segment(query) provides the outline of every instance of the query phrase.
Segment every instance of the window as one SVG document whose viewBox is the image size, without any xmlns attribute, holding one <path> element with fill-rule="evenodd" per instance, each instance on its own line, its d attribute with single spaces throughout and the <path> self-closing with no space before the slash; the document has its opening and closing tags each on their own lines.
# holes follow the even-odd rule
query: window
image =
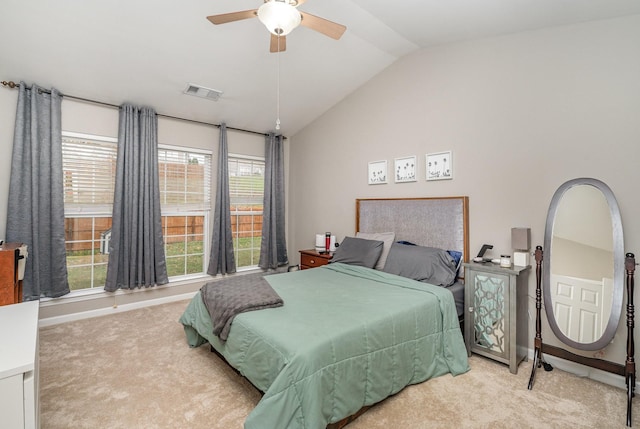
<svg viewBox="0 0 640 429">
<path fill-rule="evenodd" d="M 235 259 L 238 270 L 256 267 L 259 263 L 262 228 L 265 162 L 263 158 L 234 155 L 229 155 L 228 160 L 231 222 Z"/>
<path fill-rule="evenodd" d="M 62 138 L 64 199 L 65 211 L 65 238 L 69 284 L 71 290 L 100 287 L 105 285 L 108 258 L 108 246 L 110 234 L 117 152 L 117 141 L 112 139 L 78 135 L 65 133 Z"/>
<path fill-rule="evenodd" d="M 204 273 L 205 269 L 205 251 L 208 247 L 208 230 L 211 201 L 211 154 L 198 151 L 186 151 L 182 148 L 172 148 L 163 145 L 159 152 L 159 172 L 163 227 L 167 268 L 169 277 Z"/>
<path fill-rule="evenodd" d="M 70 133 L 63 133 L 63 158 L 65 217 L 65 238 L 70 289 L 75 290 L 103 287 L 106 280 L 115 176 L 117 153 L 117 140 L 113 139 Z M 162 210 L 162 223 L 169 278 L 205 272 L 205 256 L 208 250 L 208 229 L 210 206 L 211 153 L 207 152 L 161 145 L 158 151 L 160 190 Z"/>
</svg>

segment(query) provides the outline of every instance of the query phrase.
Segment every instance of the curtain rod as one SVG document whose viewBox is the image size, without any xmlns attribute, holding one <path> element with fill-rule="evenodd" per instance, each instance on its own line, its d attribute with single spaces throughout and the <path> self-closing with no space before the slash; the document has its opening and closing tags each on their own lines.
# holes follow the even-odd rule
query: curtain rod
<svg viewBox="0 0 640 429">
<path fill-rule="evenodd" d="M 211 123 L 168 115 L 159 113 L 155 113 L 160 117 L 177 120 L 220 128 L 220 124 Z M 64 98 L 66 98 L 89 103 L 102 105 L 118 109 L 120 108 L 120 106 L 105 102 L 69 95 L 62 94 Z M 230 130 L 259 135 L 268 136 L 268 134 L 259 132 L 237 128 L 227 126 L 227 130 Z M 12 81 L 1 81 L 0 83 L 4 86 L 13 89 L 18 89 L 19 85 Z M 45 89 L 39 89 L 47 93 L 51 92 Z M 288 139 L 284 135 L 282 139 Z"/>
</svg>

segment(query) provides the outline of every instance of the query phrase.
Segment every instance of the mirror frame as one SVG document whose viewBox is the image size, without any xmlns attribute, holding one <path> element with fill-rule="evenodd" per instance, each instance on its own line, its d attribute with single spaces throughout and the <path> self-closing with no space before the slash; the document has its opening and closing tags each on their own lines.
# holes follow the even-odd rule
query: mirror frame
<svg viewBox="0 0 640 429">
<path fill-rule="evenodd" d="M 546 267 L 543 274 L 543 290 L 545 310 L 548 322 L 555 336 L 565 344 L 576 349 L 591 351 L 603 349 L 612 341 L 617 330 L 621 314 L 624 291 L 624 265 L 625 261 L 622 223 L 619 208 L 613 192 L 606 184 L 596 179 L 588 178 L 578 178 L 566 182 L 557 189 L 550 204 L 545 227 L 543 263 Z M 552 246 L 552 239 L 554 223 L 558 208 L 564 194 L 571 188 L 584 185 L 593 186 L 602 192 L 608 204 L 611 218 L 613 234 L 614 281 L 611 313 L 605 329 L 599 339 L 591 343 L 580 343 L 566 336 L 560 329 L 556 321 L 553 311 L 553 305 L 551 301 L 550 285 Z"/>
</svg>

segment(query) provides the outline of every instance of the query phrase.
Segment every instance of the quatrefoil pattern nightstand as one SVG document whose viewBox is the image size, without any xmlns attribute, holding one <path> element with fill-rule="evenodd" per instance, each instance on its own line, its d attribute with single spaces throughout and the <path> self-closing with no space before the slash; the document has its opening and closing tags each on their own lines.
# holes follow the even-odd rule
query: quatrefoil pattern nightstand
<svg viewBox="0 0 640 429">
<path fill-rule="evenodd" d="M 465 341 L 469 356 L 473 352 L 493 359 L 508 365 L 511 373 L 517 373 L 518 364 L 527 357 L 528 345 L 528 310 L 527 306 L 529 266 L 525 267 L 515 266 L 504 268 L 492 263 L 476 263 L 472 262 L 463 264 L 465 268 Z"/>
</svg>

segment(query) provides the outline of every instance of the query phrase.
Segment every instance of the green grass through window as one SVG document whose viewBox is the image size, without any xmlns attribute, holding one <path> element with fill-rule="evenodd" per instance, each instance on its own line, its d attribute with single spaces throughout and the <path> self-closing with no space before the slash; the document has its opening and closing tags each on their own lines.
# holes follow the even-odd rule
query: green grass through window
<svg viewBox="0 0 640 429">
<path fill-rule="evenodd" d="M 68 251 L 67 256 L 67 266 L 70 290 L 76 290 L 105 287 L 108 257 L 97 249 L 93 251 L 89 250 Z M 169 277 L 191 274 L 203 273 L 203 265 L 205 273 L 208 261 L 203 261 L 203 249 L 204 243 L 200 241 L 187 242 L 186 257 L 185 253 L 185 242 L 167 244 L 165 253 L 167 265 L 167 270 Z M 260 236 L 234 239 L 234 248 L 238 249 L 236 253 L 236 264 L 237 268 L 256 266 L 259 262 L 261 239 Z M 94 284 L 91 286 L 91 260 L 92 252 L 94 259 Z"/>
</svg>

